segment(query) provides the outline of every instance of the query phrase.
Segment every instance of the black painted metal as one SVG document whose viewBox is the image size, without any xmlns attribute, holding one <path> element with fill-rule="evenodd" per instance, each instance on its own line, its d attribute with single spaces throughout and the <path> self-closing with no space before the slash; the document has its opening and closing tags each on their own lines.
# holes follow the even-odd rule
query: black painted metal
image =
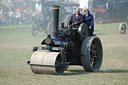
<svg viewBox="0 0 128 85">
<path fill-rule="evenodd" d="M 82 44 L 81 53 L 83 56 L 81 56 L 81 62 L 85 71 L 90 72 L 95 72 L 99 71 L 100 68 L 102 64 L 103 52 L 102 46 L 101 42 L 99 38 L 95 36 L 88 36 L 90 37 L 86 37 L 83 42 Z"/>
<path fill-rule="evenodd" d="M 53 38 L 58 39 L 58 27 L 59 23 L 58 25 L 59 21 L 59 8 L 61 7 L 57 6 L 53 6 L 53 29 L 52 36 Z"/>
<path fill-rule="evenodd" d="M 82 25 L 78 28 L 74 28 L 72 27 L 70 28 L 64 27 L 64 24 L 62 24 L 62 28 L 59 28 L 58 30 L 59 16 L 59 6 L 53 6 L 53 29 L 52 38 L 51 35 L 48 35 L 48 37 L 42 41 L 41 46 L 37 46 L 33 48 L 33 51 L 44 50 L 48 50 L 50 52 L 60 52 L 60 53 L 55 62 L 55 65 L 51 65 L 33 64 L 33 63 L 30 65 L 51 67 L 55 67 L 57 73 L 62 73 L 60 72 L 61 70 L 63 74 L 64 69 L 63 68 L 59 68 L 59 66 L 65 66 L 66 69 L 70 63 L 71 66 L 72 65 L 82 65 L 86 71 L 91 72 L 95 72 L 99 70 L 101 66 L 102 62 L 102 46 L 101 42 L 99 38 L 95 36 L 88 36 L 88 31 L 89 30 L 81 30 L 84 29 L 88 29 L 86 25 L 85 27 L 86 24 L 80 24 Z M 86 33 L 87 35 L 85 35 Z M 29 61 L 28 63 L 30 63 Z M 86 32 L 83 32 L 84 31 Z M 80 39 L 81 38 L 83 39 Z"/>
</svg>

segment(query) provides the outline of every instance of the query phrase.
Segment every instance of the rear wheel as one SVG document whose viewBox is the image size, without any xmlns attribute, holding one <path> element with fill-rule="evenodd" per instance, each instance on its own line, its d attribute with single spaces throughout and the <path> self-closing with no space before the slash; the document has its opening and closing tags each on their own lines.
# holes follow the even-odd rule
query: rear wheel
<svg viewBox="0 0 128 85">
<path fill-rule="evenodd" d="M 33 21 L 35 22 L 32 23 L 31 32 L 33 36 L 37 36 L 38 32 L 38 27 L 39 27 L 37 22 Z"/>
<path fill-rule="evenodd" d="M 122 22 L 119 26 L 119 31 L 122 35 L 123 34 L 126 32 L 126 25 L 123 23 Z"/>
<path fill-rule="evenodd" d="M 81 58 L 81 62 L 83 67 L 85 71 L 90 72 L 95 72 L 99 71 L 100 68 L 102 63 L 102 59 L 103 55 L 102 46 L 101 42 L 99 38 L 95 36 L 88 36 L 90 37 L 86 37 L 83 42 L 82 45 L 81 49 L 81 53 L 83 56 Z"/>
</svg>

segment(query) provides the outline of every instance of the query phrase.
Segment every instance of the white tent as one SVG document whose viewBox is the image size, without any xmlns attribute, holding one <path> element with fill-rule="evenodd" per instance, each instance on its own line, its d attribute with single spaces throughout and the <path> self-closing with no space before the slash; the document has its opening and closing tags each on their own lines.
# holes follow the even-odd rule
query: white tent
<svg viewBox="0 0 128 85">
<path fill-rule="evenodd" d="M 90 0 L 79 0 L 80 4 L 80 8 L 84 8 L 86 6 L 88 9 L 88 1 Z"/>
</svg>

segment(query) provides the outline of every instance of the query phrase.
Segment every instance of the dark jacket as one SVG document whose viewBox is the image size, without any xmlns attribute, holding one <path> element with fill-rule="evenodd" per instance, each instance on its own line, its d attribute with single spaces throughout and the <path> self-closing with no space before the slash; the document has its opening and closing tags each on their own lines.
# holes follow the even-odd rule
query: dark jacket
<svg viewBox="0 0 128 85">
<path fill-rule="evenodd" d="M 74 24 L 72 23 L 77 22 L 77 26 L 79 26 L 82 22 L 83 24 L 84 19 L 83 21 L 83 17 L 82 14 L 79 14 L 77 18 L 76 15 L 77 14 L 73 14 L 70 19 L 69 22 L 69 24 Z"/>
<path fill-rule="evenodd" d="M 83 18 L 84 16 L 84 22 L 89 26 L 87 27 L 91 26 L 93 29 L 94 27 L 94 20 L 93 15 L 89 13 L 88 16 L 84 15 Z"/>
</svg>

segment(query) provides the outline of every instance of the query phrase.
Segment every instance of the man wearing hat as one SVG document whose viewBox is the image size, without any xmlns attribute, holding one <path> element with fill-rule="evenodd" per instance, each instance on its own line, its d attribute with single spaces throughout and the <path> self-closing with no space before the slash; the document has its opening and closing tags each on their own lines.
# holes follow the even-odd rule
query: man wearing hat
<svg viewBox="0 0 128 85">
<path fill-rule="evenodd" d="M 84 17 L 84 22 L 88 25 L 89 31 L 89 36 L 93 36 L 94 26 L 94 20 L 93 15 L 92 15 L 87 7 L 85 7 L 84 10 L 84 14 L 83 19 Z"/>
<path fill-rule="evenodd" d="M 69 25 L 72 25 L 74 27 L 79 27 L 80 24 L 83 23 L 84 19 L 83 21 L 83 17 L 81 13 L 80 15 L 80 9 L 78 7 L 76 10 L 76 13 L 72 15 L 69 21 Z"/>
</svg>

